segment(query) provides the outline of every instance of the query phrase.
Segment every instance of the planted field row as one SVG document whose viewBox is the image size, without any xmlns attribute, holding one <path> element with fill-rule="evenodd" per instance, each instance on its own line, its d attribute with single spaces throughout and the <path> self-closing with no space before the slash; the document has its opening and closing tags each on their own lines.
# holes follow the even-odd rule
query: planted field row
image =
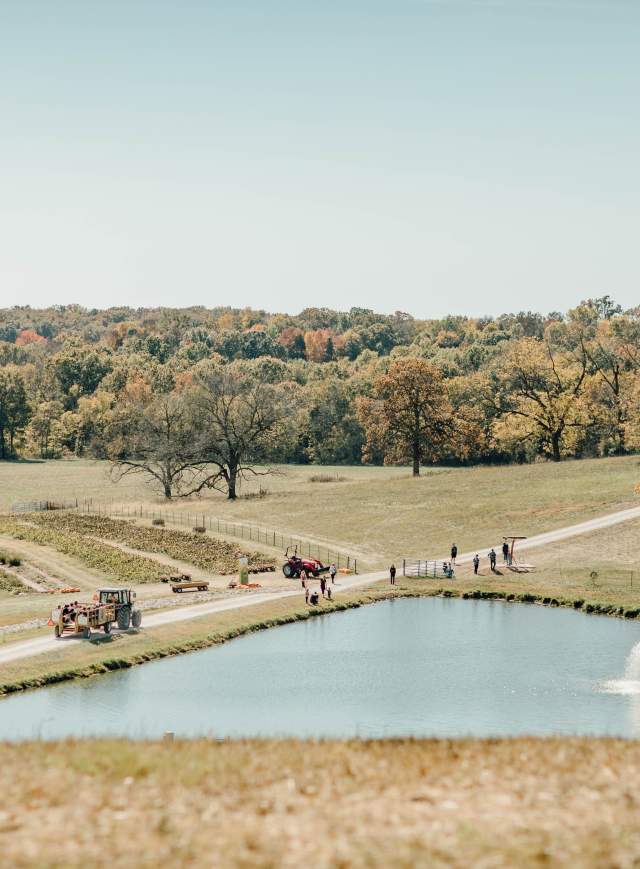
<svg viewBox="0 0 640 869">
<path fill-rule="evenodd" d="M 23 593 L 28 593 L 34 590 L 25 585 L 16 577 L 1 569 L 0 570 L 0 590 L 14 594 Z"/>
<path fill-rule="evenodd" d="M 135 549 L 167 555 L 171 558 L 191 564 L 203 570 L 218 574 L 232 574 L 238 571 L 238 555 L 247 556 L 250 572 L 274 568 L 275 559 L 260 552 L 241 550 L 236 544 L 204 535 L 157 527 L 143 527 L 127 521 L 74 513 L 48 512 L 33 515 L 30 520 L 47 529 L 54 529 L 59 532 L 92 536 L 113 540 Z"/>
<path fill-rule="evenodd" d="M 153 560 L 142 556 L 128 554 L 106 544 L 91 540 L 72 529 L 41 523 L 33 524 L 33 517 L 29 517 L 28 521 L 0 515 L 0 532 L 10 535 L 18 539 L 49 546 L 119 581 L 127 583 L 138 583 L 157 582 L 165 571 L 164 567 Z"/>
</svg>

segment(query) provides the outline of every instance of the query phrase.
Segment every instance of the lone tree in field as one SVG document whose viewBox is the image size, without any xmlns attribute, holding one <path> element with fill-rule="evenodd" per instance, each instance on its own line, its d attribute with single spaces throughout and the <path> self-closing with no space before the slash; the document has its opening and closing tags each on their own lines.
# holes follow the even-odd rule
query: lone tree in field
<svg viewBox="0 0 640 869">
<path fill-rule="evenodd" d="M 202 458 L 197 442 L 197 422 L 190 391 L 174 391 L 153 396 L 147 384 L 140 382 L 132 384 L 120 402 L 118 410 L 109 427 L 107 453 L 112 462 L 112 473 L 115 481 L 132 474 L 144 476 L 161 488 L 166 499 L 176 496 L 185 497 L 198 493 L 213 484 L 218 470 L 212 470 Z"/>
<path fill-rule="evenodd" d="M 289 414 L 285 390 L 281 387 L 264 381 L 243 370 L 229 366 L 215 366 L 199 373 L 196 378 L 195 398 L 199 423 L 198 455 L 213 470 L 206 486 L 224 491 L 231 500 L 237 498 L 237 483 L 248 475 L 259 476 L 270 472 L 256 467 L 269 454 Z"/>
<path fill-rule="evenodd" d="M 358 417 L 365 433 L 366 440 L 362 458 L 369 460 L 381 454 L 386 464 L 412 463 L 413 476 L 419 476 L 421 463 L 434 462 L 447 452 L 455 451 L 453 447 L 456 438 L 454 430 L 453 413 L 441 372 L 437 367 L 420 358 L 408 358 L 392 364 L 388 372 L 374 380 L 374 398 L 359 398 L 357 407 Z"/>
</svg>

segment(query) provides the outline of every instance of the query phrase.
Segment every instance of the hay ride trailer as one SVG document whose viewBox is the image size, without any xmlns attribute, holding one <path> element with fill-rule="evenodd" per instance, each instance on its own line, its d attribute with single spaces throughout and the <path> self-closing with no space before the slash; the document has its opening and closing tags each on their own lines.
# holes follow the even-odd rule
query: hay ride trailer
<svg viewBox="0 0 640 869">
<path fill-rule="evenodd" d="M 91 631 L 102 628 L 105 634 L 110 634 L 113 622 L 117 621 L 115 607 L 110 604 L 103 605 L 95 603 L 78 603 L 72 604 L 58 605 L 52 612 L 49 624 L 54 626 L 54 634 L 57 639 L 66 634 L 76 635 L 80 634 L 86 639 L 91 638 Z"/>
</svg>

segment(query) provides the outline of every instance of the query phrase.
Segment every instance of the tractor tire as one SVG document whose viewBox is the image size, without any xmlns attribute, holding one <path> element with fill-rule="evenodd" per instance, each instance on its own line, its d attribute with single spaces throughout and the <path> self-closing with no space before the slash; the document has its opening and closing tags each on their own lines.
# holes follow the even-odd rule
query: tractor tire
<svg viewBox="0 0 640 869">
<path fill-rule="evenodd" d="M 287 563 L 285 563 L 282 568 L 283 573 L 286 578 L 293 578 L 294 574 L 293 568 L 292 568 L 291 564 Z"/>
<path fill-rule="evenodd" d="M 131 617 L 131 612 L 129 606 L 124 606 L 118 610 L 117 617 L 117 623 L 119 630 L 128 630 L 130 625 Z"/>
<path fill-rule="evenodd" d="M 131 622 L 134 628 L 140 628 L 142 621 L 142 612 L 136 608 L 132 613 L 131 618 Z"/>
<path fill-rule="evenodd" d="M 110 622 L 106 622 L 103 627 L 104 633 L 107 635 L 111 633 L 112 626 Z"/>
</svg>

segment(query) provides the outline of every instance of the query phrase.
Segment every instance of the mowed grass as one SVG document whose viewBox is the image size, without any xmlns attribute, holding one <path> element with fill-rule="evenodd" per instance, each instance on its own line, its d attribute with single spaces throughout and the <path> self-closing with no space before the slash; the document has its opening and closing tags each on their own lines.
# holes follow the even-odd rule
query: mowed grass
<svg viewBox="0 0 640 869">
<path fill-rule="evenodd" d="M 632 867 L 640 863 L 640 742 L 606 739 L 517 739 L 505 740 L 422 740 L 323 742 L 272 741 L 137 743 L 124 741 L 0 744 L 0 847 L 4 864 L 18 869 L 67 866 L 257 867 L 437 867 Z"/>
<path fill-rule="evenodd" d="M 245 493 L 262 486 L 270 490 L 266 498 L 228 502 L 222 495 L 209 493 L 201 498 L 171 503 L 174 513 L 198 514 L 267 527 L 338 547 L 359 557 L 362 567 L 380 566 L 401 556 L 431 558 L 445 555 L 454 541 L 462 552 L 491 544 L 504 534 L 531 535 L 640 503 L 632 488 L 640 478 L 640 459 L 626 457 L 516 466 L 424 469 L 421 477 L 415 480 L 405 468 L 284 466 L 276 476 L 261 477 L 243 484 Z M 93 498 L 101 502 L 136 503 L 160 509 L 166 505 L 140 478 L 131 477 L 116 485 L 109 482 L 108 466 L 105 462 L 69 461 L 34 464 L 0 464 L 0 510 L 14 501 L 35 498 Z M 309 478 L 319 473 L 339 475 L 347 479 L 333 483 L 312 483 Z"/>
</svg>

